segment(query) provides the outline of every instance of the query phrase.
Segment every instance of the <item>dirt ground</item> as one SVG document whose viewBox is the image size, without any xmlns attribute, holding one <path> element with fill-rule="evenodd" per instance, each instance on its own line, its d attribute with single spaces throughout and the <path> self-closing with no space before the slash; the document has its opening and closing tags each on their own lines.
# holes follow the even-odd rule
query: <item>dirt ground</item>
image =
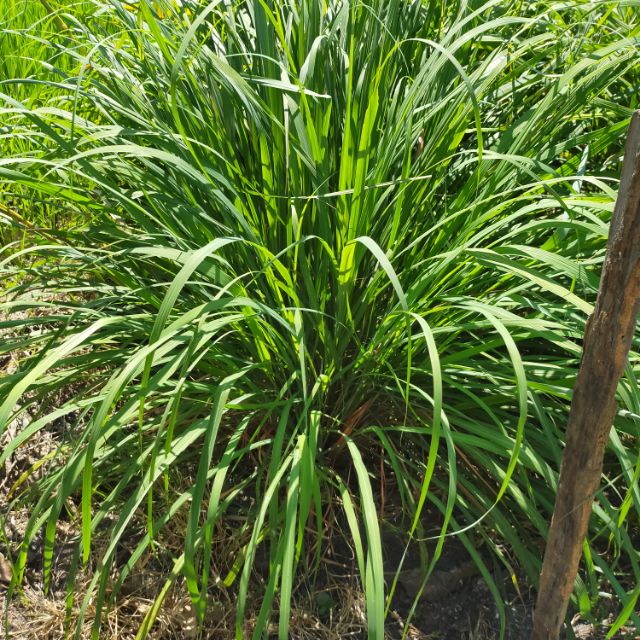
<svg viewBox="0 0 640 640">
<path fill-rule="evenodd" d="M 500 616 L 493 596 L 462 545 L 454 540 L 448 544 L 415 610 L 404 636 L 412 640 L 492 640 L 500 637 Z M 78 535 L 70 524 L 61 524 L 58 547 L 54 556 L 51 590 L 46 596 L 42 588 L 42 540 L 39 536 L 30 548 L 23 591 L 8 602 L 6 597 L 10 568 L 6 559 L 20 540 L 29 513 L 18 511 L 4 520 L 4 540 L 0 545 L 0 606 L 5 613 L 5 635 L 12 640 L 61 640 L 69 636 L 65 631 L 65 588 L 73 545 Z M 294 594 L 290 638 L 297 640 L 339 640 L 343 638 L 366 639 L 365 599 L 358 586 L 355 563 L 338 544 L 324 557 L 322 577 L 314 587 L 301 582 Z M 216 584 L 211 589 L 204 629 L 198 630 L 185 586 L 179 581 L 169 592 L 150 635 L 153 640 L 230 639 L 234 637 L 234 592 Z M 114 606 L 106 617 L 100 637 L 106 640 L 133 640 L 142 621 L 170 568 L 169 559 L 159 555 L 145 559 L 126 583 Z M 501 591 L 506 614 L 506 640 L 527 639 L 531 623 L 535 593 L 521 580 L 517 590 L 509 577 L 496 570 L 492 576 Z M 401 640 L 421 579 L 420 568 L 415 558 L 409 555 L 398 580 L 394 600 L 388 616 L 386 639 Z M 604 640 L 610 618 L 597 626 L 575 617 L 572 626 L 575 637 L 581 640 Z M 387 584 L 391 584 L 403 545 L 393 534 L 384 537 Z M 90 604 L 80 640 L 90 639 L 93 610 Z M 640 638 L 640 634 L 627 629 L 615 635 L 615 639 Z M 89 575 L 79 574 L 77 585 L 80 596 L 88 583 Z M 255 580 L 257 605 L 260 579 L 261 563 L 258 559 Z M 80 605 L 77 601 L 71 614 L 74 622 Z M 246 632 L 250 635 L 251 613 Z M 2 503 L 7 495 L 3 487 Z"/>
<path fill-rule="evenodd" d="M 7 590 L 11 577 L 10 558 L 15 556 L 25 530 L 29 514 L 25 508 L 7 512 L 13 489 L 27 471 L 37 475 L 36 464 L 59 446 L 61 432 L 53 429 L 19 448 L 0 471 L 0 608 L 4 613 L 4 636 L 11 640 L 61 640 L 67 637 L 66 586 L 74 546 L 78 538 L 78 526 L 69 521 L 59 522 L 50 591 L 43 593 L 43 536 L 39 533 L 29 549 L 23 590 L 8 601 Z M 405 637 L 411 640 L 492 640 L 500 637 L 500 614 L 492 593 L 461 543 L 452 538 L 445 546 L 443 554 L 411 616 L 410 612 L 421 583 L 421 562 L 418 553 L 408 555 L 398 579 L 393 601 L 388 614 L 386 639 L 401 639 L 410 618 Z M 333 541 L 323 556 L 321 576 L 314 586 L 300 582 L 294 593 L 290 637 L 296 640 L 339 640 L 343 638 L 366 639 L 365 601 L 358 584 L 355 560 L 347 544 Z M 171 556 L 179 554 L 181 543 L 178 519 L 175 530 L 166 532 L 158 547 L 166 551 L 145 556 L 124 584 L 123 589 L 104 621 L 100 636 L 103 640 L 134 640 L 139 627 L 171 569 Z M 183 582 L 178 581 L 168 592 L 149 637 L 155 640 L 230 639 L 234 637 L 234 589 L 225 589 L 219 581 L 211 587 L 204 629 L 198 631 L 188 593 Z M 528 637 L 535 598 L 532 588 L 521 578 L 515 585 L 504 569 L 493 567 L 492 577 L 500 591 L 506 617 L 505 640 L 520 640 Z M 604 640 L 607 630 L 614 618 L 605 611 L 597 625 L 575 616 L 571 627 L 578 640 Z M 387 587 L 391 585 L 404 549 L 403 542 L 392 532 L 385 532 L 383 538 Z M 77 598 L 71 610 L 71 622 L 75 623 L 81 601 L 90 579 L 91 564 L 76 577 Z M 268 560 L 257 558 L 254 578 L 256 615 Z M 92 605 L 90 601 L 79 640 L 91 639 Z M 231 529 L 221 533 L 216 543 L 222 556 L 235 533 Z M 615 640 L 624 638 L 640 640 L 640 634 L 631 629 L 624 629 L 614 636 Z M 0 448 L 26 424 L 17 422 L 5 433 Z M 93 567 L 101 553 L 98 543 L 94 549 Z M 248 613 L 247 632 L 250 636 L 252 612 Z"/>
</svg>

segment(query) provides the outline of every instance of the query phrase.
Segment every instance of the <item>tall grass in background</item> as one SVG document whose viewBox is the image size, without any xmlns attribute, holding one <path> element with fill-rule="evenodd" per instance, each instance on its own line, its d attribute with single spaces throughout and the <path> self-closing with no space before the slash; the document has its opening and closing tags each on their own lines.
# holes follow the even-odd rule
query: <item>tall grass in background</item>
<svg viewBox="0 0 640 640">
<path fill-rule="evenodd" d="M 55 207 L 83 225 L 24 247 L 7 246 L 0 262 L 6 297 L 0 326 L 13 331 L 0 353 L 20 353 L 20 368 L 0 379 L 0 431 L 26 411 L 31 421 L 0 455 L 2 465 L 20 445 L 65 417 L 73 426 L 33 489 L 15 496 L 32 514 L 15 571 L 21 581 L 30 540 L 44 527 L 46 585 L 58 519 L 77 517 L 81 534 L 75 561 L 88 562 L 97 535 L 108 535 L 81 611 L 93 604 L 100 615 L 144 552 L 180 512 L 185 514 L 184 545 L 167 583 L 184 576 L 198 616 L 204 616 L 214 530 L 231 513 L 242 522 L 225 584 L 237 590 L 236 635 L 241 638 L 255 558 L 267 552 L 269 563 L 253 637 L 262 637 L 273 620 L 287 639 L 292 591 L 301 579 L 316 575 L 336 518 L 344 523 L 365 591 L 370 638 L 380 638 L 396 582 L 383 574 L 381 527 L 394 526 L 423 549 L 426 582 L 450 536 L 464 543 L 497 600 L 503 626 L 505 610 L 480 543 L 513 575 L 519 569 L 535 584 L 553 502 L 569 400 L 580 357 L 580 339 L 595 296 L 616 189 L 623 134 L 638 96 L 638 3 L 405 2 L 154 2 L 96 1 L 93 12 L 55 14 L 66 23 L 64 56 L 70 72 L 37 86 L 38 98 L 14 75 L 0 82 L 3 133 L 0 181 L 22 217 L 36 216 L 40 207 Z M 603 490 L 597 495 L 575 605 L 587 616 L 606 581 L 635 625 L 628 575 L 639 577 L 638 538 L 638 355 L 634 349 L 619 394 L 620 407 L 608 446 Z M 130 559 L 111 577 L 119 546 L 140 513 L 148 524 Z M 403 517 L 387 524 L 382 500 L 400 505 Z M 37 49 L 39 41 L 27 30 L 19 37 Z"/>
<path fill-rule="evenodd" d="M 39 136 L 14 129 L 16 111 L 24 108 L 50 110 L 57 108 L 69 109 L 74 99 L 65 83 L 71 77 L 76 77 L 80 65 L 73 50 L 84 45 L 69 38 L 67 23 L 72 15 L 79 19 L 95 11 L 95 5 L 86 1 L 66 2 L 59 0 L 1 0 L 0 6 L 0 92 L 11 97 L 10 101 L 3 100 L 5 109 L 0 126 L 0 145 L 2 156 L 28 154 L 40 146 Z M 0 193 L 0 240 L 4 245 L 14 241 L 31 242 L 34 233 L 46 238 L 46 229 L 54 231 L 74 224 L 60 209 L 36 194 L 29 194 L 17 184 L 4 184 Z"/>
</svg>

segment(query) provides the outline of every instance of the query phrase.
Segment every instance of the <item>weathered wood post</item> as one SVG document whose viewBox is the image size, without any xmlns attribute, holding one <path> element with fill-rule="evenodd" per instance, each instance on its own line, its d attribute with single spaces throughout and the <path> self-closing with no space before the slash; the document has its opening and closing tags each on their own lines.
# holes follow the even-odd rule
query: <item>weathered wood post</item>
<svg viewBox="0 0 640 640">
<path fill-rule="evenodd" d="M 594 496 L 600 485 L 605 447 L 616 410 L 616 389 L 624 368 L 636 326 L 636 319 L 640 303 L 640 111 L 636 111 L 632 117 L 625 148 L 619 192 L 611 221 L 607 249 L 595 309 L 586 323 L 582 360 L 575 385 L 566 432 L 566 445 L 563 455 L 556 501 L 546 546 L 533 625 L 532 640 L 558 640 L 578 569 L 584 539 L 586 534 Z"/>
</svg>

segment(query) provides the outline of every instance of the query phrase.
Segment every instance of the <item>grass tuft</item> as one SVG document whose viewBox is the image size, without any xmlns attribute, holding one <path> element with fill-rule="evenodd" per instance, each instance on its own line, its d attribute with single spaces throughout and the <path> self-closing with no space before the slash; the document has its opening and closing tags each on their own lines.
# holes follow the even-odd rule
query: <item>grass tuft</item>
<svg viewBox="0 0 640 640">
<path fill-rule="evenodd" d="M 397 581 L 384 571 L 381 531 L 398 530 L 408 549 L 418 545 L 424 561 L 423 589 L 451 536 L 468 549 L 498 603 L 503 631 L 506 613 L 493 575 L 493 562 L 535 584 L 552 507 L 570 395 L 580 359 L 580 339 L 595 297 L 617 182 L 623 134 L 637 99 L 639 27 L 635 3 L 528 3 L 373 0 L 368 3 L 302 2 L 95 1 L 67 7 L 25 2 L 32 14 L 6 13 L 0 54 L 20 43 L 25 56 L 5 56 L 0 92 L 0 224 L 18 231 L 0 255 L 3 289 L 0 358 L 17 358 L 19 366 L 0 377 L 0 433 L 26 415 L 27 423 L 0 453 L 0 468 L 24 442 L 66 423 L 61 446 L 42 464 L 42 473 L 12 493 L 9 510 L 28 505 L 31 514 L 14 561 L 16 589 L 23 579 L 30 542 L 44 530 L 44 581 L 48 584 L 58 522 L 71 519 L 81 532 L 73 561 L 92 576 L 81 603 L 68 596 L 78 639 L 89 617 L 96 637 L 127 577 L 179 517 L 181 541 L 156 602 L 139 626 L 139 639 L 151 630 L 163 599 L 183 577 L 197 618 L 204 621 L 212 585 L 237 594 L 235 636 L 247 636 L 246 613 L 256 601 L 256 574 L 264 578 L 251 637 L 287 636 L 295 611 L 290 602 L 302 580 L 317 580 L 328 547 L 343 531 L 355 554 L 364 591 L 369 637 L 382 640 Z M 621 615 L 639 625 L 628 587 L 640 578 L 638 552 L 638 357 L 636 341 L 619 394 L 619 404 L 574 604 L 584 616 L 596 610 L 605 583 L 620 602 Z M 236 545 L 223 552 L 211 542 L 224 522 L 237 522 Z M 146 523 L 124 565 L 119 553 L 140 521 Z"/>
</svg>

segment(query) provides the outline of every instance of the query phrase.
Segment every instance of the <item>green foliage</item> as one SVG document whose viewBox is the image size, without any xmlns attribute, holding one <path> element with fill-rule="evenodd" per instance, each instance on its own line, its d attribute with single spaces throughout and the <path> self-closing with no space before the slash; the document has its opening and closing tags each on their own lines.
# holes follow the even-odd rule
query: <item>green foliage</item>
<svg viewBox="0 0 640 640">
<path fill-rule="evenodd" d="M 625 129 L 637 96 L 639 30 L 636 3 L 529 3 L 374 0 L 369 4 L 338 2 L 112 2 L 56 14 L 64 23 L 66 72 L 32 90 L 27 82 L 2 81 L 2 120 L 11 124 L 2 137 L 1 184 L 23 216 L 56 206 L 80 228 L 29 234 L 29 248 L 6 247 L 0 265 L 6 296 L 0 328 L 12 331 L 0 354 L 20 353 L 20 368 L 0 379 L 0 431 L 26 410 L 34 417 L 0 455 L 0 465 L 23 443 L 64 416 L 75 425 L 34 490 L 17 497 L 33 511 L 16 571 L 21 581 L 30 539 L 44 527 L 46 583 L 58 519 L 79 507 L 82 533 L 77 560 L 87 562 L 98 530 L 109 537 L 82 608 L 93 598 L 99 617 L 113 596 L 110 576 L 119 546 L 135 517 L 146 511 L 147 529 L 116 583 L 116 588 L 179 510 L 188 511 L 183 548 L 168 581 L 184 576 L 197 613 L 204 616 L 214 529 L 228 512 L 246 518 L 243 546 L 225 583 L 238 585 L 236 637 L 242 637 L 253 562 L 263 546 L 270 561 L 254 637 L 264 637 L 275 608 L 279 608 L 279 637 L 288 638 L 290 595 L 301 573 L 315 575 L 334 508 L 343 511 L 366 594 L 370 638 L 383 638 L 386 602 L 393 597 L 395 581 L 384 582 L 380 528 L 380 456 L 384 460 L 386 491 L 402 506 L 407 537 L 425 540 L 427 580 L 450 536 L 459 536 L 500 598 L 476 543 L 482 539 L 513 575 L 513 561 L 535 584 L 553 501 L 569 399 L 580 356 L 579 340 L 595 297 Z M 609 580 L 629 617 L 639 622 L 617 575 L 623 566 L 640 578 L 632 537 L 640 510 L 637 443 L 640 408 L 635 351 L 620 389 L 620 407 L 608 447 L 605 490 L 598 494 L 592 518 L 583 611 L 597 602 L 601 577 Z M 4 66 L 11 79 L 30 71 Z M 194 478 L 188 489 L 177 481 L 181 473 Z M 152 624 L 153 607 L 140 635 Z"/>
<path fill-rule="evenodd" d="M 55 0 L 0 0 L 0 99 L 4 107 L 0 130 L 0 146 L 3 156 L 28 155 L 43 148 L 44 138 L 35 131 L 27 132 L 19 124 L 23 119 L 24 109 L 53 116 L 55 109 L 75 110 L 75 96 L 69 93 L 67 80 L 81 70 L 79 55 L 83 45 L 70 37 L 72 22 L 88 15 L 92 3 L 82 0 L 72 3 Z M 47 231 L 74 226 L 74 221 L 62 203 L 54 203 L 26 190 L 16 183 L 9 182 L 2 185 L 0 192 L 0 240 L 3 245 L 15 242 L 25 246 L 31 244 L 33 234 L 46 238 Z"/>
</svg>

